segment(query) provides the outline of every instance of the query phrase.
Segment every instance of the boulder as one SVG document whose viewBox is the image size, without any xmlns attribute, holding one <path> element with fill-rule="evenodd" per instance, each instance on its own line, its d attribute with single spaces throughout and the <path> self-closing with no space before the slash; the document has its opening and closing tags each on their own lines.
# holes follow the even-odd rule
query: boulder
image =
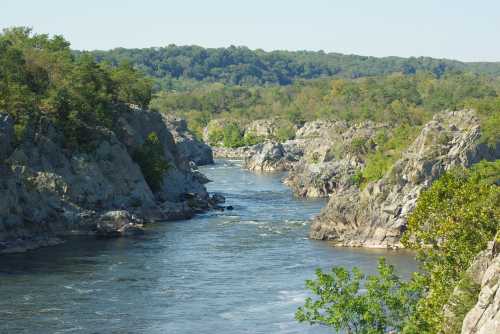
<svg viewBox="0 0 500 334">
<path fill-rule="evenodd" d="M 135 235 L 144 233 L 143 226 L 143 221 L 139 219 L 125 210 L 118 210 L 114 211 L 109 211 L 101 215 L 98 220 L 96 226 L 96 237 L 112 238 L 117 237 Z"/>
<path fill-rule="evenodd" d="M 211 196 L 211 201 L 218 204 L 225 203 L 226 199 L 225 198 L 222 194 L 216 193 Z"/>
<path fill-rule="evenodd" d="M 361 163 L 347 159 L 336 160 L 332 161 L 315 163 L 307 163 L 303 158 L 300 163 L 296 164 L 284 179 L 284 183 L 289 186 L 296 195 L 302 197 L 316 198 L 321 197 L 327 197 L 334 193 L 342 191 L 350 187 L 358 187 L 353 178 L 357 171 L 362 168 Z"/>
<path fill-rule="evenodd" d="M 283 171 L 288 169 L 291 161 L 288 156 L 287 156 L 283 147 L 280 143 L 272 142 L 267 142 L 260 145 L 254 155 L 250 157 L 245 159 L 244 168 L 254 171 Z"/>
</svg>

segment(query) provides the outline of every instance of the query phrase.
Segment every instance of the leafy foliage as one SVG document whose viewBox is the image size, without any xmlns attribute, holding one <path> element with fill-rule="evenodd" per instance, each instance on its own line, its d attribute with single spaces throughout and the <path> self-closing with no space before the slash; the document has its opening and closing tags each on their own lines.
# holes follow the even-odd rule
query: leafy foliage
<svg viewBox="0 0 500 334">
<path fill-rule="evenodd" d="M 495 121 L 498 117 L 498 94 L 500 83 L 489 78 L 465 73 L 447 74 L 439 78 L 429 73 L 417 73 L 411 76 L 398 74 L 388 76 L 354 79 L 325 79 L 306 81 L 299 81 L 287 86 L 276 86 L 258 87 L 222 85 L 218 83 L 203 85 L 186 92 L 161 92 L 151 101 L 151 107 L 162 112 L 176 114 L 187 119 L 189 126 L 199 132 L 212 119 L 224 121 L 236 121 L 242 126 L 255 119 L 278 119 L 300 126 L 304 122 L 318 119 L 343 120 L 350 122 L 369 121 L 389 123 L 399 131 L 394 132 L 397 140 L 388 145 L 397 148 L 393 153 L 391 149 L 378 151 L 391 155 L 389 163 L 379 164 L 384 167 L 373 175 L 382 175 L 408 142 L 404 138 L 412 139 L 420 126 L 429 120 L 434 113 L 447 109 L 456 109 L 477 105 L 479 109 L 484 110 L 482 120 L 488 140 L 493 141 L 498 132 Z M 292 132 L 289 126 L 289 134 L 284 129 L 282 138 L 291 137 Z M 386 137 L 393 136 L 388 131 Z M 372 158 L 380 160 L 377 155 Z"/>
<path fill-rule="evenodd" d="M 367 154 L 365 167 L 362 172 L 364 183 L 368 182 L 375 181 L 383 177 L 395 162 L 400 158 L 402 153 L 416 137 L 420 129 L 420 127 L 415 126 L 411 127 L 407 125 L 402 125 L 390 131 L 382 130 L 376 134 L 374 142 L 376 150 Z"/>
<path fill-rule="evenodd" d="M 262 50 L 251 50 L 245 47 L 211 48 L 204 48 L 197 46 L 182 46 L 170 45 L 162 48 L 132 49 L 117 48 L 109 51 L 94 51 L 93 55 L 99 61 L 105 61 L 116 64 L 128 59 L 138 68 L 157 80 L 158 86 L 164 89 L 189 89 L 196 85 L 197 81 L 242 85 L 257 85 L 274 84 L 287 85 L 299 79 L 310 79 L 335 76 L 345 78 L 353 78 L 400 73 L 411 75 L 421 71 L 429 72 L 438 77 L 458 71 L 469 71 L 480 74 L 500 75 L 500 66 L 496 63 L 464 63 L 456 61 L 423 57 L 413 58 L 386 57 L 381 58 L 308 51 L 280 51 L 266 52 Z"/>
<path fill-rule="evenodd" d="M 481 120 L 482 128 L 482 136 L 481 140 L 493 147 L 499 141 L 500 135 L 500 97 L 488 97 L 490 98 L 471 99 L 465 102 L 467 107 L 477 110 L 479 116 Z"/>
<path fill-rule="evenodd" d="M 151 132 L 146 139 L 142 146 L 136 150 L 132 155 L 133 160 L 139 165 L 146 181 L 153 192 L 157 192 L 161 189 L 163 182 L 163 177 L 170 167 L 169 163 L 164 159 L 164 148 L 156 132 Z"/>
<path fill-rule="evenodd" d="M 62 130 L 65 144 L 70 147 L 79 148 L 93 137 L 92 128 L 97 126 L 112 127 L 115 112 L 118 104 L 132 103 L 147 107 L 151 96 L 151 82 L 128 65 L 113 67 L 96 63 L 93 57 L 83 53 L 76 61 L 64 37 L 32 34 L 29 28 L 13 28 L 4 30 L 0 38 L 0 110 L 9 113 L 16 122 L 16 134 L 21 141 L 26 129 L 36 125 L 39 119 L 48 118 Z"/>
<path fill-rule="evenodd" d="M 454 287 L 459 281 L 463 272 L 469 267 L 474 257 L 486 247 L 488 241 L 492 240 L 500 225 L 500 160 L 495 162 L 483 162 L 476 165 L 469 170 L 458 170 L 445 174 L 420 196 L 417 205 L 408 222 L 408 229 L 402 241 L 407 246 L 416 250 L 426 277 L 429 293 L 419 303 L 415 319 L 422 333 L 437 333 L 441 328 L 443 321 L 442 307 L 446 304 Z"/>
<path fill-rule="evenodd" d="M 345 330 L 351 334 L 369 334 L 388 333 L 394 331 L 400 331 L 408 318 L 412 315 L 423 291 L 420 282 L 419 276 L 415 275 L 411 281 L 405 282 L 396 275 L 393 266 L 388 264 L 381 258 L 378 265 L 378 274 L 366 277 L 359 269 L 355 268 L 350 272 L 341 267 L 335 267 L 328 273 L 324 273 L 319 268 L 316 272 L 317 280 L 309 280 L 305 283 L 309 289 L 317 298 L 307 298 L 304 306 L 299 308 L 295 317 L 301 322 L 307 321 L 311 324 L 317 324 L 329 326 L 338 331 Z M 361 293 L 364 288 L 367 292 Z"/>
<path fill-rule="evenodd" d="M 266 139 L 262 137 L 255 134 L 251 132 L 245 132 L 243 139 L 243 141 L 244 145 L 249 146 L 255 145 L 261 143 Z"/>
<path fill-rule="evenodd" d="M 345 330 L 349 333 L 382 333 L 397 332 L 408 334 L 458 333 L 464 316 L 477 299 L 479 288 L 465 273 L 474 258 L 496 234 L 500 227 L 500 160 L 493 162 L 480 162 L 468 170 L 459 169 L 446 173 L 419 197 L 416 208 L 409 218 L 408 227 L 401 242 L 417 251 L 417 258 L 421 264 L 421 273 L 416 273 L 409 281 L 401 281 L 394 273 L 394 269 L 382 260 L 379 264 L 379 274 L 366 278 L 357 268 L 350 272 L 341 267 L 334 267 L 329 274 L 317 269 L 317 279 L 305 283 L 316 298 L 307 298 L 304 306 L 297 311 L 296 318 L 300 321 L 329 326 L 338 331 Z M 456 315 L 451 321 L 444 322 L 444 305 Z M 460 288 L 461 294 L 451 295 L 456 285 Z"/>
<path fill-rule="evenodd" d="M 276 139 L 280 142 L 284 142 L 288 140 L 293 139 L 295 136 L 296 130 L 294 126 L 289 122 L 281 122 L 276 132 Z"/>
<path fill-rule="evenodd" d="M 224 147 L 228 147 L 233 148 L 243 146 L 244 144 L 242 137 L 242 132 L 237 123 L 229 123 L 224 126 L 223 131 L 223 143 Z"/>
</svg>

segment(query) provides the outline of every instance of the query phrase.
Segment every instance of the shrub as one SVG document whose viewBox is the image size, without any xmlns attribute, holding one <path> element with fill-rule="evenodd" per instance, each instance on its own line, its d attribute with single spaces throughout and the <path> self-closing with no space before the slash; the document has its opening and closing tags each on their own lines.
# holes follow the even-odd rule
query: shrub
<svg viewBox="0 0 500 334">
<path fill-rule="evenodd" d="M 356 173 L 351 176 L 351 179 L 352 183 L 359 187 L 365 182 L 365 180 L 362 171 L 356 171 Z"/>
<path fill-rule="evenodd" d="M 230 123 L 226 125 L 225 124 L 223 131 L 223 145 L 226 147 L 234 148 L 239 147 L 244 145 L 244 142 L 242 136 L 242 132 L 238 125 L 235 123 Z"/>
<path fill-rule="evenodd" d="M 146 181 L 153 192 L 156 192 L 160 190 L 163 183 L 163 175 L 167 172 L 170 167 L 169 163 L 165 159 L 163 146 L 155 132 L 151 132 L 141 147 L 135 150 L 132 156 L 134 161 L 139 165 Z"/>
<path fill-rule="evenodd" d="M 16 124 L 14 126 L 14 139 L 17 144 L 21 143 L 24 138 L 26 134 L 27 127 L 27 123 L 25 122 L 16 122 Z"/>
<path fill-rule="evenodd" d="M 307 280 L 305 284 L 316 298 L 307 298 L 304 306 L 299 308 L 296 313 L 296 319 L 301 322 L 329 326 L 338 331 L 344 330 L 352 334 L 379 334 L 402 330 L 407 320 L 413 313 L 423 291 L 419 275 L 415 275 L 413 279 L 407 282 L 403 281 L 395 274 L 394 267 L 387 264 L 382 257 L 378 265 L 378 274 L 366 277 L 359 269 L 355 268 L 350 272 L 341 267 L 333 267 L 329 273 L 325 273 L 319 268 L 316 272 L 316 280 Z"/>
<path fill-rule="evenodd" d="M 280 124 L 280 125 L 276 132 L 276 139 L 280 142 L 284 142 L 291 139 L 295 138 L 295 134 L 296 132 L 295 127 L 290 123 L 286 123 L 287 122 Z"/>
<path fill-rule="evenodd" d="M 208 129 L 208 140 L 210 145 L 215 146 L 219 145 L 224 139 L 224 132 L 222 128 L 217 127 L 213 127 Z"/>
<path fill-rule="evenodd" d="M 363 179 L 367 182 L 375 181 L 381 179 L 390 168 L 394 162 L 394 158 L 379 151 L 367 157 L 365 166 L 362 173 Z"/>
<path fill-rule="evenodd" d="M 382 178 L 396 161 L 401 157 L 402 153 L 411 143 L 416 137 L 421 128 L 404 125 L 396 128 L 391 132 L 384 130 L 379 131 L 375 136 L 374 141 L 374 146 L 376 146 L 376 151 L 368 154 L 366 157 L 366 162 L 365 167 L 363 170 L 363 177 L 366 182 L 376 181 Z"/>
<path fill-rule="evenodd" d="M 405 233 L 402 240 L 404 246 L 417 250 L 417 259 L 421 262 L 430 292 L 419 303 L 419 307 L 415 317 L 417 323 L 421 324 L 422 333 L 436 333 L 442 330 L 443 318 L 442 308 L 448 301 L 454 287 L 462 277 L 463 272 L 469 267 L 474 257 L 486 247 L 488 241 L 492 240 L 500 226 L 500 188 L 496 183 L 500 183 L 500 159 L 495 162 L 482 162 L 474 166 L 469 170 L 458 169 L 445 174 L 426 191 L 420 195 L 415 209 L 408 219 L 408 229 Z"/>
<path fill-rule="evenodd" d="M 330 273 L 317 272 L 317 279 L 306 283 L 317 299 L 307 298 L 305 305 L 297 311 L 296 318 L 300 321 L 329 326 L 338 331 L 345 330 L 349 333 L 380 333 L 399 332 L 406 334 L 458 333 L 465 314 L 477 301 L 479 286 L 473 282 L 466 272 L 474 258 L 498 232 L 500 225 L 500 160 L 493 162 L 482 162 L 467 170 L 459 169 L 446 173 L 429 188 L 420 195 L 415 209 L 408 219 L 408 226 L 402 240 L 405 246 L 415 249 L 422 270 L 405 283 L 394 275 L 393 268 L 383 262 L 379 262 L 379 275 L 366 278 L 357 268 L 350 272 L 340 267 L 334 267 Z M 444 321 L 444 305 L 454 316 Z M 461 293 L 452 295 L 456 286 Z M 363 284 L 366 292 L 361 291 Z"/>
<path fill-rule="evenodd" d="M 489 97 L 491 98 L 475 99 L 470 100 L 465 103 L 466 107 L 475 109 L 479 116 L 481 123 L 482 128 L 481 130 L 482 134 L 481 141 L 490 145 L 491 146 L 495 146 L 500 140 L 500 97 Z"/>
<path fill-rule="evenodd" d="M 345 149 L 346 153 L 354 154 L 357 155 L 361 155 L 365 154 L 369 152 L 371 148 L 366 138 L 360 138 L 362 137 L 358 138 L 354 138 L 350 143 Z"/>
<path fill-rule="evenodd" d="M 229 122 L 223 125 L 214 122 L 208 125 L 208 138 L 209 144 L 213 146 L 217 146 L 221 145 L 225 147 L 234 148 L 239 147 L 245 145 L 245 141 L 243 137 L 243 133 L 238 124 L 234 122 Z"/>
<path fill-rule="evenodd" d="M 265 138 L 261 136 L 258 136 L 251 132 L 246 132 L 243 138 L 244 145 L 249 146 L 255 145 L 260 143 L 264 142 Z"/>
</svg>

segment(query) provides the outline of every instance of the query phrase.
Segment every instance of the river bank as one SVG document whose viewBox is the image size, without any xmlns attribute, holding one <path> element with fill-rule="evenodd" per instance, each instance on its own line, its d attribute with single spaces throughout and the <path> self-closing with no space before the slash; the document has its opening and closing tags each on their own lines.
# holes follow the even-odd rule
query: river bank
<svg viewBox="0 0 500 334">
<path fill-rule="evenodd" d="M 30 333 L 35 332 L 97 332 L 105 327 L 107 332 L 158 333 L 172 332 L 179 333 L 208 332 L 229 333 L 329 333 L 327 329 L 299 324 L 294 319 L 294 310 L 302 303 L 305 296 L 304 280 L 312 277 L 315 267 L 327 269 L 334 265 L 357 266 L 369 273 L 375 271 L 378 257 L 385 256 L 404 276 L 416 269 L 412 254 L 402 251 L 370 250 L 331 247 L 328 243 L 308 239 L 308 220 L 319 212 L 326 202 L 322 199 L 301 199 L 294 197 L 289 189 L 281 183 L 282 173 L 257 174 L 240 169 L 239 162 L 217 161 L 215 165 L 200 167 L 201 171 L 214 181 L 206 186 L 209 192 L 219 192 L 226 196 L 226 204 L 234 206 L 234 211 L 210 212 L 185 221 L 155 223 L 147 225 L 145 235 L 111 240 L 97 240 L 93 238 L 76 238 L 67 243 L 26 253 L 1 255 L 0 260 L 0 320 L 0 332 Z"/>
</svg>

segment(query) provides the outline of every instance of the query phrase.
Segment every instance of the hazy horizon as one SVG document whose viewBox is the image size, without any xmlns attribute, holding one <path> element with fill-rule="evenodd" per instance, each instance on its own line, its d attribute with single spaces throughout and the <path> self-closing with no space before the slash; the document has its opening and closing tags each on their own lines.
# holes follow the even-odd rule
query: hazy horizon
<svg viewBox="0 0 500 334">
<path fill-rule="evenodd" d="M 333 0 L 287 1 L 278 0 L 272 2 L 261 0 L 250 2 L 216 0 L 209 2 L 186 0 L 182 2 L 147 0 L 142 1 L 122 0 L 71 2 L 56 0 L 43 2 L 26 0 L 4 0 L 0 14 L 0 28 L 15 26 L 31 26 L 36 33 L 60 34 L 70 41 L 74 50 L 107 50 L 119 47 L 128 48 L 162 47 L 170 44 L 183 45 L 196 45 L 208 48 L 227 47 L 231 45 L 245 46 L 251 49 L 301 51 L 319 51 L 377 57 L 426 57 L 451 59 L 468 62 L 500 62 L 500 45 L 494 42 L 500 29 L 500 3 L 493 0 L 480 0 L 473 2 L 463 0 L 421 1 L 417 4 L 391 0 L 377 1 L 355 0 L 348 3 Z"/>
</svg>

